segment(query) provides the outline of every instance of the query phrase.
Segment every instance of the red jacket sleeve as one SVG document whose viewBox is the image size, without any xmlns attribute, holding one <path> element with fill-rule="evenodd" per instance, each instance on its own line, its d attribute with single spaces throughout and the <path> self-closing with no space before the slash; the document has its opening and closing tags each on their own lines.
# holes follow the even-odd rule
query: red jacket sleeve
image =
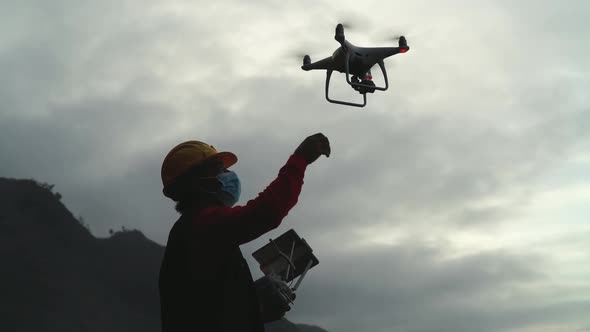
<svg viewBox="0 0 590 332">
<path fill-rule="evenodd" d="M 276 179 L 254 199 L 250 200 L 245 205 L 232 207 L 218 206 L 207 207 L 195 216 L 197 223 L 212 224 L 221 231 L 225 238 L 239 245 L 252 241 L 267 232 L 278 227 L 290 210 L 296 204 L 303 185 L 303 179 L 307 163 L 301 155 L 293 154 L 280 170 Z"/>
</svg>

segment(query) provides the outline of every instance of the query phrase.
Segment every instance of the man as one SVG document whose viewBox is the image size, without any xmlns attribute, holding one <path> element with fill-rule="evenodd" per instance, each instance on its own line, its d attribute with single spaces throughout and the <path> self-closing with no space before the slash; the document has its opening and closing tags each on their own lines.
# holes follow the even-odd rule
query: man
<svg viewBox="0 0 590 332">
<path fill-rule="evenodd" d="M 304 173 L 307 166 L 317 160 L 322 154 L 329 158 L 331 148 L 328 139 L 321 133 L 306 138 L 289 158 L 274 181 L 254 199 L 241 206 L 233 206 L 239 199 L 241 188 L 237 174 L 227 169 L 237 162 L 237 158 L 232 152 L 219 152 L 210 145 L 197 141 L 184 142 L 173 148 L 164 159 L 161 171 L 164 195 L 176 201 L 176 209 L 181 215 L 170 232 L 159 276 L 162 328 L 162 332 L 191 331 L 204 331 L 209 332 L 228 331 L 264 332 L 264 323 L 281 317 L 289 307 L 273 307 L 259 301 L 251 273 L 239 247 L 278 227 L 291 208 L 296 204 L 303 184 Z"/>
</svg>

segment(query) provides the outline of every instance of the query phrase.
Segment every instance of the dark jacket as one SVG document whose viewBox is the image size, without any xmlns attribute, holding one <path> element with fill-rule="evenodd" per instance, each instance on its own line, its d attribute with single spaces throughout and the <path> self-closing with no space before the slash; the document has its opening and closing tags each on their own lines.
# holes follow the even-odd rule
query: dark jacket
<svg viewBox="0 0 590 332">
<path fill-rule="evenodd" d="M 263 332 L 264 328 L 260 313 L 252 276 L 239 246 L 250 241 L 279 226 L 282 220 L 296 203 L 302 187 L 304 174 L 307 164 L 301 156 L 293 155 L 281 169 L 277 178 L 255 199 L 251 200 L 244 206 L 227 207 L 223 206 L 211 206 L 182 215 L 172 228 L 170 232 L 160 272 L 159 280 L 162 327 L 162 332 L 192 331 L 217 332 L 226 331 Z"/>
</svg>

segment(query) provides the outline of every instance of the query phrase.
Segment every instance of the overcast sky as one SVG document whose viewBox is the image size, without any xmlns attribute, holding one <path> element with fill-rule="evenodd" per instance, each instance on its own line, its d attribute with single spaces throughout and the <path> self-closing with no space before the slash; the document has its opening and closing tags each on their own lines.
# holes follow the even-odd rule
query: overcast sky
<svg viewBox="0 0 590 332">
<path fill-rule="evenodd" d="M 309 273 L 300 290 L 295 308 L 287 317 L 296 322 L 318 325 L 332 332 L 381 331 L 515 332 L 544 331 L 590 332 L 590 129 L 590 49 L 588 45 L 590 6 L 586 1 L 303 1 L 96 1 L 58 1 L 2 1 L 0 27 L 0 177 L 32 178 L 53 184 L 72 213 L 82 217 L 96 236 L 108 236 L 108 229 L 137 228 L 162 245 L 177 215 L 171 202 L 161 194 L 160 165 L 167 151 L 182 140 L 197 139 L 237 154 L 240 159 L 234 168 L 243 182 L 241 204 L 254 197 L 272 180 L 299 142 L 309 135 L 322 131 L 332 142 L 332 157 L 320 159 L 308 168 L 300 201 L 278 229 L 243 247 L 256 278 L 261 275 L 250 256 L 253 251 L 292 227 L 311 244 L 321 263 Z M 329 104 L 324 100 L 324 71 L 303 72 L 296 54 L 308 52 L 315 61 L 331 54 L 337 46 L 333 29 L 340 20 L 354 25 L 345 31 L 348 41 L 361 46 L 388 46 L 395 34 L 406 34 L 411 51 L 386 59 L 391 89 L 368 95 L 368 106 L 362 109 Z M 346 87 L 343 75 L 333 77 L 334 96 L 358 100 L 361 95 Z"/>
</svg>

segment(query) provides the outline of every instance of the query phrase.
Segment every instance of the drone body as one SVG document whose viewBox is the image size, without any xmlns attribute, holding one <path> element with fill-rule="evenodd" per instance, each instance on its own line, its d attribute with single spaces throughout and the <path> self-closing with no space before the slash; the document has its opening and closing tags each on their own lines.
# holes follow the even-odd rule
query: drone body
<svg viewBox="0 0 590 332">
<path fill-rule="evenodd" d="M 346 40 L 344 34 L 344 29 L 342 24 L 338 24 L 336 28 L 335 38 L 341 45 L 331 56 L 313 63 L 312 64 L 309 55 L 304 55 L 302 69 L 306 71 L 319 69 L 326 70 L 325 96 L 329 102 L 351 106 L 364 107 L 366 104 L 366 93 L 372 93 L 376 90 L 384 91 L 388 89 L 388 82 L 387 73 L 383 61 L 386 58 L 399 53 L 404 53 L 408 51 L 409 47 L 404 36 L 399 36 L 399 47 L 377 47 L 373 48 L 357 47 Z M 363 95 L 363 103 L 355 103 L 331 99 L 329 96 L 329 86 L 331 75 L 334 70 L 346 74 L 347 83 L 354 89 Z M 376 63 L 381 68 L 385 82 L 385 87 L 377 87 L 372 80 L 372 76 L 370 70 Z"/>
</svg>

